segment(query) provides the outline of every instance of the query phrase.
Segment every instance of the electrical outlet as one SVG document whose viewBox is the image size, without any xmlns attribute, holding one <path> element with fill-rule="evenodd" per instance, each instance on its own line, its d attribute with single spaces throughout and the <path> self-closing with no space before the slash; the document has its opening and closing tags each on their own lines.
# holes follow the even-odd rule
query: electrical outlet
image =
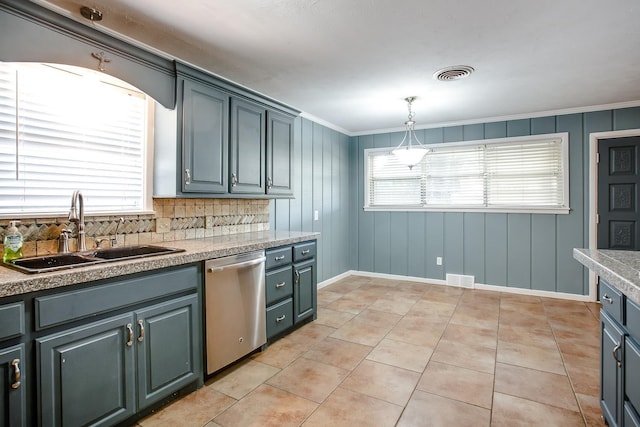
<svg viewBox="0 0 640 427">
<path fill-rule="evenodd" d="M 319 212 L 318 210 L 314 210 L 314 221 L 318 221 L 319 219 Z"/>
<path fill-rule="evenodd" d="M 441 266 L 443 262 L 443 258 L 441 257 L 436 257 L 436 265 Z"/>
</svg>

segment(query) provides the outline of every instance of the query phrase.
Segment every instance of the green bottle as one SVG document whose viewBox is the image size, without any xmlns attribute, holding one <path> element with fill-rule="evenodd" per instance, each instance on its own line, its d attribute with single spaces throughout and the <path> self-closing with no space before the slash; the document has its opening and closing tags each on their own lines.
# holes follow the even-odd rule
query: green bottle
<svg viewBox="0 0 640 427">
<path fill-rule="evenodd" d="M 16 226 L 20 221 L 10 221 L 10 225 L 6 232 L 4 239 L 4 251 L 3 262 L 8 262 L 12 260 L 22 258 L 23 254 L 22 251 L 23 241 L 23 237 Z"/>
</svg>

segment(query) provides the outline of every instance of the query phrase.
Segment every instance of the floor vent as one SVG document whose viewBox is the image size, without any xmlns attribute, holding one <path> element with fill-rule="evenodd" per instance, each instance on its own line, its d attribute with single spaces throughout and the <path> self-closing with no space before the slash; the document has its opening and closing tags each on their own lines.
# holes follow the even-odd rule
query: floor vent
<svg viewBox="0 0 640 427">
<path fill-rule="evenodd" d="M 467 288 L 474 289 L 475 277 L 470 275 L 450 274 L 446 274 L 446 281 L 447 285 Z"/>
</svg>

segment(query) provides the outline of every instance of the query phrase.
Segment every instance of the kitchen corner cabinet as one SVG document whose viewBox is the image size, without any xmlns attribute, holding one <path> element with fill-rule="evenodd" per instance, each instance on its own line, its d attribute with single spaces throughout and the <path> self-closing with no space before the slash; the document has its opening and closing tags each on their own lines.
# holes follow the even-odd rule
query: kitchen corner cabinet
<svg viewBox="0 0 640 427">
<path fill-rule="evenodd" d="M 23 339 L 25 332 L 25 311 L 23 302 L 0 305 L 0 372 L 2 376 L 0 396 L 0 426 L 26 426 L 26 391 L 28 383 L 26 354 Z"/>
<path fill-rule="evenodd" d="M 600 279 L 600 299 L 602 306 L 600 314 L 601 322 L 601 406 L 605 422 L 610 426 L 640 426 L 640 417 L 637 412 L 640 407 L 640 307 L 604 280 Z"/>
<path fill-rule="evenodd" d="M 298 112 L 283 105 L 177 62 L 178 90 L 177 105 L 178 163 L 177 186 L 179 194 L 199 196 L 208 195 L 233 198 L 246 197 L 289 197 L 293 195 L 292 181 L 293 131 L 294 119 Z M 155 159 L 161 162 L 167 159 Z"/>
<path fill-rule="evenodd" d="M 35 340 L 40 424 L 56 426 L 75 425 L 112 425 L 123 421 L 185 387 L 200 380 L 202 376 L 201 359 L 198 287 L 200 271 L 196 265 L 175 269 L 163 270 L 110 284 L 35 298 L 36 330 L 56 327 L 56 331 Z M 101 313 L 108 316 L 100 320 L 83 323 Z M 65 329 L 64 325 L 72 322 L 76 326 Z M 112 310 L 119 314 L 109 316 Z"/>
<path fill-rule="evenodd" d="M 267 340 L 271 340 L 287 333 L 304 322 L 317 317 L 317 287 L 316 254 L 316 241 L 310 241 L 266 250 L 266 306 Z"/>
</svg>

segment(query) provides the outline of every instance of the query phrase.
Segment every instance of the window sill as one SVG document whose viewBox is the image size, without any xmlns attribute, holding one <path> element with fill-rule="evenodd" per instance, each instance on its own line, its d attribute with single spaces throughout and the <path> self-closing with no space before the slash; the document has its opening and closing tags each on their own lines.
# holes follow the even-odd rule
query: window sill
<svg viewBox="0 0 640 427">
<path fill-rule="evenodd" d="M 480 208 L 472 207 L 424 207 L 420 206 L 416 207 L 396 206 L 372 207 L 364 206 L 363 209 L 366 212 L 451 212 L 474 213 L 510 213 L 533 214 L 569 214 L 571 210 L 570 208 L 517 208 L 511 207 L 497 208 L 488 208 L 484 207 Z"/>
</svg>

